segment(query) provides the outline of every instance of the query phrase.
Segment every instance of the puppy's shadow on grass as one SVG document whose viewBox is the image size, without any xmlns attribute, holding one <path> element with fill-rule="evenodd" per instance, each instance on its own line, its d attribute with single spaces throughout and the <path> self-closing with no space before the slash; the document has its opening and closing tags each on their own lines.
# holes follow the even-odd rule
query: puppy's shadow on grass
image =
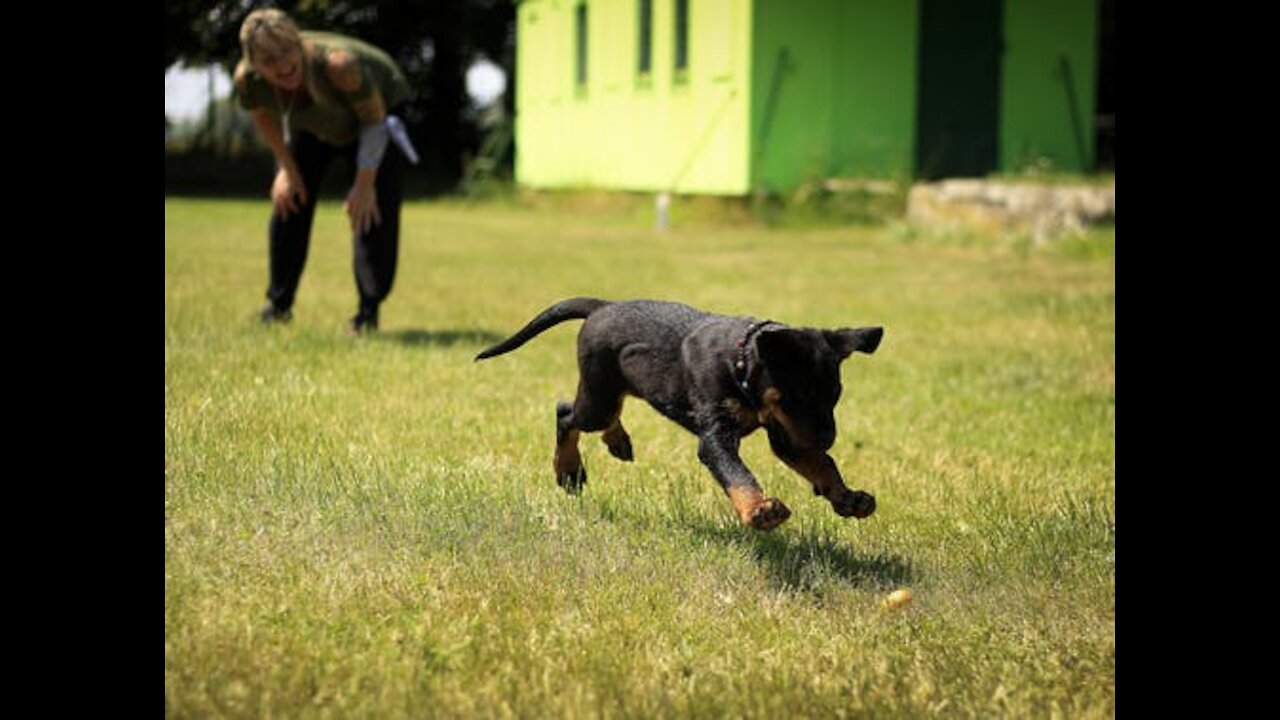
<svg viewBox="0 0 1280 720">
<path fill-rule="evenodd" d="M 889 553 L 863 553 L 847 546 L 848 541 L 810 530 L 798 532 L 775 531 L 767 534 L 744 527 L 704 521 L 693 525 L 692 529 L 699 536 L 746 550 L 767 573 L 773 583 L 779 587 L 819 593 L 824 583 L 833 581 L 865 589 L 883 589 L 913 583 L 917 577 L 910 560 Z"/>
<path fill-rule="evenodd" d="M 395 342 L 408 347 L 434 347 L 451 348 L 457 346 L 471 346 L 479 350 L 489 346 L 507 337 L 485 329 L 427 329 L 411 328 L 402 330 L 381 333 L 376 336 L 379 340 Z"/>
</svg>

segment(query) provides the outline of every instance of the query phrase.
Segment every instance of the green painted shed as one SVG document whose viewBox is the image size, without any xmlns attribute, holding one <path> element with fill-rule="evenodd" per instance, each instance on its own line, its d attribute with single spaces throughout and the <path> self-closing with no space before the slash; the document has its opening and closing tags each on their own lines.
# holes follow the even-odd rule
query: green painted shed
<svg viewBox="0 0 1280 720">
<path fill-rule="evenodd" d="M 1095 125 L 1099 44 L 1099 0 L 523 0 L 518 6 L 516 96 L 517 181 L 534 188 L 590 187 L 646 191 L 740 195 L 756 191 L 782 191 L 830 178 L 912 179 L 979 175 L 1034 166 L 1085 172 L 1095 166 Z"/>
</svg>

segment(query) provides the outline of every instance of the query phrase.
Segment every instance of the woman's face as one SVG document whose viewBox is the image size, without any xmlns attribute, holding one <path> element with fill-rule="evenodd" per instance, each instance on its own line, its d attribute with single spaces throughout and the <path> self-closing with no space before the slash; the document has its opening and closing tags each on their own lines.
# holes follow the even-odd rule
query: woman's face
<svg viewBox="0 0 1280 720">
<path fill-rule="evenodd" d="M 303 71 L 301 47 L 294 47 L 281 53 L 271 54 L 264 52 L 256 53 L 253 62 L 254 69 L 272 84 L 284 90 L 292 91 L 301 87 L 303 80 Z"/>
</svg>

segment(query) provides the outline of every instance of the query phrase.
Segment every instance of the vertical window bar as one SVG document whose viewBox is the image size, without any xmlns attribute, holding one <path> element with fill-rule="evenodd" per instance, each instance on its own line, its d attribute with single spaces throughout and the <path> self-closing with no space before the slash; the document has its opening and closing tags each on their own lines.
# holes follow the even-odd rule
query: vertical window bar
<svg viewBox="0 0 1280 720">
<path fill-rule="evenodd" d="M 577 4 L 575 18 L 576 50 L 575 81 L 578 86 L 586 86 L 588 74 L 587 61 L 587 44 L 588 40 L 587 31 L 587 7 L 585 3 Z"/>
<path fill-rule="evenodd" d="M 675 0 L 675 41 L 674 45 L 675 55 L 675 69 L 677 73 L 687 70 L 688 66 L 688 20 L 689 0 Z"/>
<path fill-rule="evenodd" d="M 638 14 L 639 12 L 638 23 L 639 34 L 638 41 L 638 59 L 637 70 L 640 75 L 648 75 L 652 70 L 652 0 L 637 0 Z"/>
</svg>

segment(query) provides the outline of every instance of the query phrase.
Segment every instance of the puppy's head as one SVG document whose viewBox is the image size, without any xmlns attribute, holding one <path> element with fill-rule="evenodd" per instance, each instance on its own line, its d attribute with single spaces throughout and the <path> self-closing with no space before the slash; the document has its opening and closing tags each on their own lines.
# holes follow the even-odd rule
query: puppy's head
<svg viewBox="0 0 1280 720">
<path fill-rule="evenodd" d="M 781 328 L 762 332 L 757 339 L 758 352 L 767 375 L 764 403 L 768 418 L 783 428 L 792 449 L 798 452 L 825 451 L 833 445 L 836 435 L 834 409 L 841 395 L 840 363 L 854 352 L 874 353 L 884 333 L 880 326 L 853 329 L 823 330 L 804 328 Z"/>
</svg>

